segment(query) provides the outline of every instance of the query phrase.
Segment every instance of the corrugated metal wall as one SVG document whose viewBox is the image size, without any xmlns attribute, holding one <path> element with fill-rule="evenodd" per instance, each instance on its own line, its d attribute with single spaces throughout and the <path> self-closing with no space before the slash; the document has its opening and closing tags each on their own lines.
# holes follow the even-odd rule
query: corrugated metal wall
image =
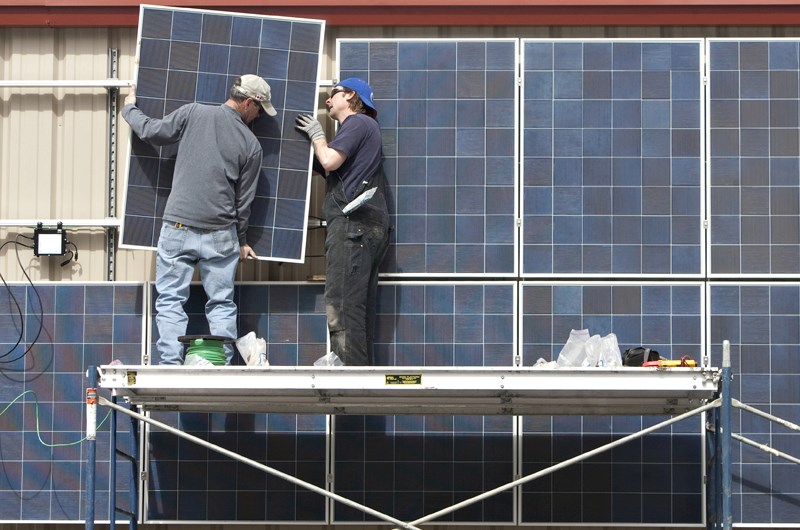
<svg viewBox="0 0 800 530">
<path fill-rule="evenodd" d="M 108 215 L 109 137 L 108 92 L 102 88 L 57 88 L 5 87 L 0 90 L 0 244 L 15 240 L 20 235 L 32 235 L 32 229 L 8 225 L 13 220 L 64 220 L 91 219 L 100 222 Z M 117 50 L 118 78 L 132 79 L 136 28 L 94 29 L 0 28 L 0 77 L 3 81 L 22 80 L 102 80 L 109 76 L 109 49 Z M 397 38 L 476 37 L 556 38 L 561 37 L 693 37 L 800 36 L 800 28 L 757 28 L 561 27 L 557 28 L 483 27 L 395 28 L 333 27 L 326 30 L 326 51 L 328 58 L 323 64 L 322 79 L 331 79 L 335 70 L 334 58 L 336 38 L 385 37 Z M 68 238 L 79 248 L 79 259 L 61 267 L 62 257 L 34 258 L 32 250 L 8 243 L 0 253 L 0 271 L 7 280 L 24 279 L 17 257 L 32 279 L 90 281 L 106 279 L 108 275 L 107 240 L 103 228 L 68 229 Z M 241 280 L 301 280 L 324 272 L 323 246 L 324 230 L 310 230 L 306 263 L 299 265 L 262 262 L 244 264 L 239 274 Z M 153 252 L 121 250 L 115 255 L 114 279 L 148 281 L 154 277 Z M 128 141 L 128 126 L 120 117 L 117 129 L 117 214 L 121 213 L 124 171 Z M 316 176 L 313 187 L 311 213 L 319 216 L 323 186 L 320 178 Z M 123 87 L 118 98 L 119 107 L 126 91 Z"/>
<path fill-rule="evenodd" d="M 103 220 L 108 216 L 109 133 L 108 92 L 102 88 L 50 88 L 14 87 L 2 89 L 0 101 L 0 218 L 4 222 L 16 220 Z M 109 77 L 109 48 L 120 50 L 119 72 L 130 72 L 136 30 L 78 29 L 5 29 L 0 29 L 0 78 L 5 80 L 101 80 Z M 35 259 L 31 250 L 19 247 L 19 257 L 32 279 L 104 280 L 106 276 L 106 239 L 103 229 L 84 229 L 68 231 L 68 238 L 79 248 L 79 261 L 60 267 L 61 257 Z M 13 245 L 8 245 L 0 258 L 6 279 L 22 279 Z M 3 241 L 14 240 L 17 234 L 31 235 L 31 228 L 11 227 L 0 232 Z M 147 260 L 142 256 L 137 259 L 135 278 L 148 274 L 142 266 Z M 127 128 L 120 127 L 121 141 L 127 143 Z"/>
</svg>

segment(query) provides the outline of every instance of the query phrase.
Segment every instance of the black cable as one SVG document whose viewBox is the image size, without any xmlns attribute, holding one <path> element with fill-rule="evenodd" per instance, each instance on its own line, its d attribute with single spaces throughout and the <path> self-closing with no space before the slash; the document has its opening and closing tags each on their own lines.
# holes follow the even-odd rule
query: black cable
<svg viewBox="0 0 800 530">
<path fill-rule="evenodd" d="M 69 256 L 68 258 L 60 263 L 60 266 L 63 267 L 70 263 L 73 259 L 74 257 L 77 261 L 76 254 L 76 252 L 71 251 L 73 250 L 68 250 Z"/>
<path fill-rule="evenodd" d="M 14 346 L 4 354 L 0 355 L 0 360 L 11 354 L 22 341 L 24 337 L 24 330 L 25 320 L 20 305 L 6 281 L 1 272 L 0 273 L 0 278 L 16 308 L 19 316 L 21 325 L 20 329 L 20 333 Z M 0 252 L 9 244 L 16 243 L 16 241 L 7 241 L 0 246 Z"/>
<path fill-rule="evenodd" d="M 20 355 L 10 360 L 5 360 L 24 339 L 25 325 L 25 319 L 18 301 L 0 272 L 0 279 L 6 288 L 17 309 L 21 322 L 19 338 L 14 346 L 4 354 L 0 355 L 0 364 L 8 364 L 16 362 L 26 356 L 37 342 L 43 330 L 43 305 L 39 293 L 25 269 L 21 261 L 19 253 L 19 247 L 30 248 L 34 246 L 24 244 L 19 241 L 20 236 L 28 239 L 33 239 L 27 236 L 22 236 L 18 234 L 14 241 L 8 241 L 0 245 L 0 252 L 7 245 L 11 243 L 15 245 L 16 256 L 20 269 L 30 285 L 37 299 L 39 307 L 39 326 L 36 335 L 33 340 L 28 346 Z"/>
</svg>

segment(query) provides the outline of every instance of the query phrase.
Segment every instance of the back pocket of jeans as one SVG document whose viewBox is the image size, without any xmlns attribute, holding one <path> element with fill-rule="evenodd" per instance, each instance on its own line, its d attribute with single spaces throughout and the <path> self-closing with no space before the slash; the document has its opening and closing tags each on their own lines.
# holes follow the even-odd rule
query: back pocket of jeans
<svg viewBox="0 0 800 530">
<path fill-rule="evenodd" d="M 180 253 L 182 250 L 187 230 L 177 228 L 169 224 L 164 224 L 162 227 L 159 238 L 158 245 L 166 256 L 172 257 Z"/>
</svg>

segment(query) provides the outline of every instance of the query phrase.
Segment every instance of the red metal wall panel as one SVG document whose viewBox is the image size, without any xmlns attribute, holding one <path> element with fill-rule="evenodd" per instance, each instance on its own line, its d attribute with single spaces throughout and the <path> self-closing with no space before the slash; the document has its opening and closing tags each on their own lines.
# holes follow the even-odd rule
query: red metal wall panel
<svg viewBox="0 0 800 530">
<path fill-rule="evenodd" d="M 724 2 L 717 0 L 501 0 L 351 0 L 341 3 L 318 0 L 281 0 L 246 2 L 239 0 L 174 0 L 169 2 L 155 0 L 148 3 L 184 7 L 321 19 L 331 26 L 669 26 L 725 25 L 742 26 L 781 26 L 800 25 L 800 1 L 778 0 L 736 0 Z M 134 26 L 138 24 L 139 3 L 128 0 L 7 0 L 0 4 L 0 26 L 105 27 Z"/>
</svg>

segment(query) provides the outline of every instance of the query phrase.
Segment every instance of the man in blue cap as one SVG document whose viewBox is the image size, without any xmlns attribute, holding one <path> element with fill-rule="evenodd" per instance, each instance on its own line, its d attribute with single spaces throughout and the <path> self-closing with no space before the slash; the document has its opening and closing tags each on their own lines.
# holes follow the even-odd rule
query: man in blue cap
<svg viewBox="0 0 800 530">
<path fill-rule="evenodd" d="M 340 123 L 335 138 L 329 143 L 319 122 L 308 114 L 297 117 L 296 128 L 309 137 L 317 160 L 326 173 L 326 194 L 323 208 L 326 221 L 326 310 L 332 351 L 348 366 L 371 365 L 372 357 L 379 267 L 388 247 L 389 219 L 385 196 L 385 178 L 382 168 L 382 141 L 371 87 L 361 78 L 347 78 L 336 84 L 326 101 L 329 116 Z"/>
</svg>

